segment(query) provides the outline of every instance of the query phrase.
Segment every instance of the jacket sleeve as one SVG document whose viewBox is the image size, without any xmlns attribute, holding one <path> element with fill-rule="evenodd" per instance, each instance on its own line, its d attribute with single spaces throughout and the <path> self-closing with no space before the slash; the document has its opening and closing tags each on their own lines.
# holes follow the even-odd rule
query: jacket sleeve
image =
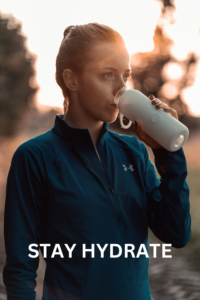
<svg viewBox="0 0 200 300">
<path fill-rule="evenodd" d="M 33 248 L 39 251 L 39 245 L 42 233 L 41 224 L 41 181 L 39 177 L 38 161 L 34 160 L 31 152 L 26 148 L 25 143 L 20 145 L 13 156 L 7 180 L 4 219 L 4 235 L 6 255 L 6 263 L 3 270 L 3 280 L 6 287 L 7 295 L 7 300 L 21 300 L 25 299 L 34 300 L 36 299 L 36 290 L 35 292 L 37 271 L 39 263 L 39 256 L 36 258 L 29 257 L 28 254 L 35 254 L 28 249 L 29 245 L 33 243 L 37 244 L 38 248 Z"/>
<path fill-rule="evenodd" d="M 156 149 L 152 149 L 154 156 L 156 168 L 161 177 L 158 179 L 154 166 L 151 161 L 145 145 L 145 164 L 146 168 L 145 173 L 145 183 L 147 203 L 147 211 L 148 225 L 156 237 L 160 239 L 163 242 L 172 244 L 172 247 L 178 248 L 182 248 L 189 242 L 191 235 L 191 218 L 190 213 L 189 190 L 186 180 L 187 172 L 187 166 L 185 156 L 182 148 L 174 152 L 170 152 L 164 148 Z"/>
</svg>

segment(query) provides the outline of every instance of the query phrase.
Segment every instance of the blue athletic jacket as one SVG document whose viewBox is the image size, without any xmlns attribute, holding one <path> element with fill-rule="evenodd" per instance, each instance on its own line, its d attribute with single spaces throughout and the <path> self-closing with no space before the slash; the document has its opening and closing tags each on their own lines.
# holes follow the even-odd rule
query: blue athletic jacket
<svg viewBox="0 0 200 300">
<path fill-rule="evenodd" d="M 63 119 L 63 115 L 56 114 L 54 126 L 48 131 L 25 142 L 18 147 L 13 156 L 7 180 L 4 222 L 4 231 L 6 254 L 6 263 L 3 270 L 3 280 L 7 290 L 8 300 L 36 300 L 36 273 L 39 263 L 39 257 L 31 258 L 28 254 L 35 254 L 29 250 L 29 244 L 51 244 L 47 248 L 46 267 L 42 300 L 151 300 L 148 278 L 149 259 L 144 255 L 136 256 L 139 247 L 143 243 L 148 250 L 148 226 L 163 243 L 171 244 L 176 248 L 184 247 L 189 241 L 191 234 L 191 222 L 188 185 L 186 181 L 187 167 L 184 153 L 182 148 L 174 152 L 170 152 L 163 148 L 154 150 L 155 162 L 160 178 L 156 174 L 155 168 L 150 160 L 146 146 L 134 136 L 122 135 L 108 130 L 109 123 L 105 123 L 97 145 L 97 149 L 102 162 L 100 162 L 88 129 L 83 129 L 70 127 Z M 110 244 L 116 244 L 121 246 L 123 250 L 122 255 L 114 258 L 110 256 Z M 128 257 L 123 256 L 125 244 L 134 244 L 135 258 L 129 252 Z M 83 258 L 83 243 L 88 250 L 94 243 L 95 249 L 95 258 L 88 251 Z M 59 244 L 64 257 L 58 254 L 51 257 L 55 244 Z M 76 243 L 71 259 L 65 244 L 71 246 Z M 102 258 L 97 244 L 103 247 L 108 244 Z M 119 251 L 116 247 L 114 251 L 115 256 Z"/>
</svg>

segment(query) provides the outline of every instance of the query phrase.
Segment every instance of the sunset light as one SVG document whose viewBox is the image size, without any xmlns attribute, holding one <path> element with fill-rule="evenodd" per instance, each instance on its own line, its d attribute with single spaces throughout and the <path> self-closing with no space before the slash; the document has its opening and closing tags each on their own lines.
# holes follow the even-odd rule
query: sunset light
<svg viewBox="0 0 200 300">
<path fill-rule="evenodd" d="M 107 1 L 103 0 L 95 1 L 90 0 L 84 1 L 77 0 L 71 1 L 62 1 L 50 2 L 34 1 L 18 0 L 20 1 L 8 0 L 1 3 L 1 12 L 4 14 L 11 14 L 22 23 L 22 28 L 23 34 L 27 36 L 27 46 L 31 53 L 37 54 L 37 58 L 35 66 L 37 75 L 36 79 L 31 79 L 30 83 L 32 87 L 39 86 L 40 88 L 36 95 L 36 104 L 41 109 L 47 109 L 51 106 L 63 108 L 63 95 L 55 80 L 55 62 L 59 47 L 63 37 L 64 29 L 68 26 L 96 22 L 107 25 L 115 29 L 123 36 L 128 50 L 131 54 L 139 52 L 151 52 L 154 48 L 154 43 L 153 38 L 155 29 L 157 24 L 162 24 L 165 33 L 174 43 L 171 48 L 171 52 L 175 59 L 181 62 L 187 58 L 188 54 L 193 50 L 200 58 L 200 43 L 199 32 L 200 26 L 199 9 L 200 5 L 198 0 L 193 0 L 189 2 L 184 0 L 174 0 L 175 8 L 174 14 L 172 18 L 172 10 L 169 9 L 168 16 L 164 20 L 161 16 L 161 5 L 159 1 L 153 0 L 113 0 Z M 176 83 L 184 73 L 182 66 L 176 62 L 165 65 L 161 75 L 169 81 L 164 85 L 162 89 L 165 95 L 172 98 L 177 92 Z M 182 95 L 183 100 L 189 104 L 191 111 L 194 115 L 200 115 L 200 97 L 197 92 L 197 88 L 200 84 L 199 67 L 198 68 L 194 86 L 187 88 Z"/>
</svg>

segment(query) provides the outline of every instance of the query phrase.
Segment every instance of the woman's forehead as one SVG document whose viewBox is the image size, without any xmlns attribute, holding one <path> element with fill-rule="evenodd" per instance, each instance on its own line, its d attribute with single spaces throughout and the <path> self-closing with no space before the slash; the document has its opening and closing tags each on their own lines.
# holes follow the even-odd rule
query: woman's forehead
<svg viewBox="0 0 200 300">
<path fill-rule="evenodd" d="M 89 60 L 86 67 L 89 69 L 103 68 L 107 66 L 114 67 L 117 65 L 115 64 L 123 65 L 127 65 L 127 68 L 130 67 L 130 55 L 128 51 L 125 47 L 124 45 L 115 43 L 99 43 L 99 44 L 92 47 L 89 54 Z"/>
</svg>

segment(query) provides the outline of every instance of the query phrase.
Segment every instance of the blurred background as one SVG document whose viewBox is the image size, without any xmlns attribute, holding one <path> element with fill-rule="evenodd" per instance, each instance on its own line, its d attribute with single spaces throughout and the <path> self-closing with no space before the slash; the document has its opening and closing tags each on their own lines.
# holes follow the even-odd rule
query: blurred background
<svg viewBox="0 0 200 300">
<path fill-rule="evenodd" d="M 200 96 L 198 87 L 200 86 L 200 0 L 142 0 L 138 1 L 134 0 L 76 0 L 70 1 L 66 0 L 48 1 L 2 0 L 0 6 L 0 243 L 0 300 L 7 299 L 2 277 L 2 271 L 5 264 L 5 251 L 3 233 L 3 228 L 6 182 L 12 156 L 19 145 L 29 139 L 50 130 L 54 123 L 56 114 L 63 114 L 63 98 L 62 93 L 55 80 L 55 61 L 65 28 L 70 25 L 75 25 L 96 22 L 107 25 L 115 29 L 122 35 L 131 54 L 131 64 L 133 75 L 127 84 L 132 88 L 136 89 L 148 96 L 150 93 L 177 110 L 180 121 L 186 125 L 190 131 L 189 139 L 183 147 L 188 165 L 188 171 L 187 182 L 190 188 L 190 204 L 192 220 L 192 236 L 187 246 L 181 249 L 172 249 L 172 258 L 162 258 L 160 252 L 157 258 L 153 258 L 150 251 L 150 260 L 149 277 L 152 300 L 161 299 L 182 299 L 193 300 L 200 299 Z M 41 299 L 45 264 L 43 259 L 40 255 L 40 265 L 37 272 L 37 300 Z M 118 118 L 108 129 L 124 134 L 133 135 L 133 125 L 127 130 L 121 129 Z M 149 229 L 149 243 L 162 243 L 153 236 Z M 147 147 L 153 164 L 154 160 L 151 149 Z M 125 117 L 124 124 L 128 121 Z"/>
</svg>

